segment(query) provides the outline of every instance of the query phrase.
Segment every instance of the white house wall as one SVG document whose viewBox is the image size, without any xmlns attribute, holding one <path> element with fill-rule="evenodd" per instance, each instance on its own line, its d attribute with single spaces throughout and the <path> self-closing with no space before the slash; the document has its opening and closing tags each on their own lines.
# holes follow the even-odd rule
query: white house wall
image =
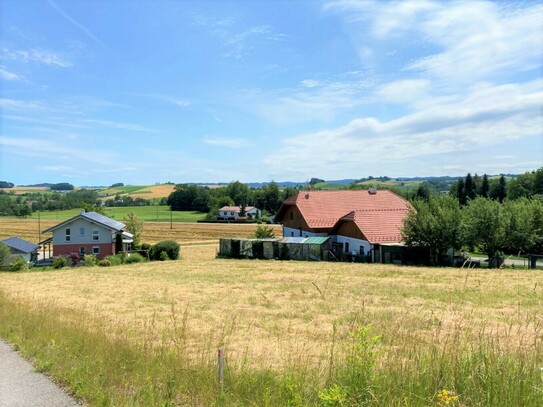
<svg viewBox="0 0 543 407">
<path fill-rule="evenodd" d="M 111 230 L 100 225 L 94 224 L 85 219 L 78 219 L 53 231 L 53 245 L 58 244 L 58 245 L 69 244 L 87 244 L 112 243 L 112 232 Z M 94 229 L 98 230 L 98 240 L 93 240 L 93 231 Z M 70 241 L 66 241 L 66 229 L 70 229 Z M 80 234 L 80 228 L 84 228 L 84 234 Z"/>
<path fill-rule="evenodd" d="M 315 233 L 302 230 L 302 234 L 300 236 L 300 230 L 295 228 L 290 228 L 283 226 L 283 237 L 322 237 L 322 236 L 326 237 L 329 235 L 326 233 Z"/>
<path fill-rule="evenodd" d="M 349 252 L 357 255 L 361 254 L 360 251 L 360 246 L 363 246 L 364 254 L 368 254 L 371 249 L 371 245 L 368 241 L 354 238 L 340 235 L 336 235 L 334 240 L 338 243 L 342 244 L 344 249 L 347 241 L 349 244 Z"/>
</svg>

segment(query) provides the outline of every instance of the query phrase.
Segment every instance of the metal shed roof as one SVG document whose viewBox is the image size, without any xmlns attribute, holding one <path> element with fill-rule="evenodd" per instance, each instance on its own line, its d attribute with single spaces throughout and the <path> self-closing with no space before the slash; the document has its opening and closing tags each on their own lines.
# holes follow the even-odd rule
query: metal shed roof
<svg viewBox="0 0 543 407">
<path fill-rule="evenodd" d="M 33 243 L 27 241 L 18 237 L 11 237 L 1 241 L 3 243 L 9 247 L 22 252 L 27 253 L 31 253 L 39 249 L 40 246 Z"/>
<path fill-rule="evenodd" d="M 317 244 L 319 245 L 324 243 L 330 238 L 328 237 L 286 237 L 280 240 L 280 241 L 284 243 L 309 244 Z"/>
</svg>

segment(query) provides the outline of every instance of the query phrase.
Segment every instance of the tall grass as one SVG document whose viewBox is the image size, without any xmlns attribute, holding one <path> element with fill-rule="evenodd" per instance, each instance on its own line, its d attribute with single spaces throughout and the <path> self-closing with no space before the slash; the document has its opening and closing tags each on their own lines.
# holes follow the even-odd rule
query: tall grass
<svg viewBox="0 0 543 407">
<path fill-rule="evenodd" d="M 300 354 L 281 367 L 276 368 L 262 360 L 260 366 L 248 363 L 246 353 L 228 359 L 229 338 L 236 332 L 236 320 L 226 321 L 222 332 L 209 335 L 208 340 L 213 346 L 227 348 L 227 360 L 223 387 L 218 384 L 215 352 L 209 352 L 208 343 L 197 346 L 191 343 L 187 312 L 171 306 L 169 328 L 160 330 L 151 317 L 146 323 L 144 335 L 137 335 L 125 326 L 115 327 L 103 320 L 86 318 L 88 311 L 62 309 L 53 302 L 37 306 L 0 293 L 0 334 L 34 361 L 37 369 L 52 375 L 75 395 L 93 406 L 135 405 L 148 406 L 311 406 L 404 405 L 413 406 L 445 405 L 472 406 L 541 406 L 543 402 L 542 317 L 536 314 L 519 316 L 520 325 L 501 326 L 481 325 L 478 329 L 466 331 L 462 325 L 469 322 L 460 319 L 452 330 L 443 331 L 438 317 L 432 324 L 430 338 L 424 340 L 407 326 L 399 333 L 385 331 L 382 324 L 368 325 L 374 316 L 363 310 L 353 314 L 343 328 L 336 327 L 332 330 L 329 348 L 316 361 L 308 355 Z"/>
</svg>

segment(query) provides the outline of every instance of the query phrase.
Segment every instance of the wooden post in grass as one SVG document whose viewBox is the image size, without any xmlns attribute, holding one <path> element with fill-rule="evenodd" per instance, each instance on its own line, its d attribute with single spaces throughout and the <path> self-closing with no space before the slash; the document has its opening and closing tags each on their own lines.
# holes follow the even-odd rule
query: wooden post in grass
<svg viewBox="0 0 543 407">
<path fill-rule="evenodd" d="M 223 388 L 224 378 L 224 350 L 219 348 L 218 351 L 218 379 L 221 392 Z"/>
</svg>

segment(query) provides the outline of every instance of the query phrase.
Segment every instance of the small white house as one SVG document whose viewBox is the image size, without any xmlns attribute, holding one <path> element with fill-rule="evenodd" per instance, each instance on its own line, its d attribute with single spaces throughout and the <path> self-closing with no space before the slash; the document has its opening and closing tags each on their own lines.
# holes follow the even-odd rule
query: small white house
<svg viewBox="0 0 543 407">
<path fill-rule="evenodd" d="M 37 260 L 37 253 L 40 246 L 33 243 L 27 241 L 18 237 L 10 237 L 1 241 L 1 242 L 10 248 L 10 254 L 1 266 L 6 266 L 11 264 L 17 257 L 21 257 L 29 263 L 35 263 Z"/>
<path fill-rule="evenodd" d="M 235 221 L 239 220 L 261 218 L 261 211 L 253 206 L 245 206 L 245 215 L 241 217 L 240 213 L 242 210 L 242 206 L 224 206 L 218 210 L 217 216 L 217 220 L 228 220 Z"/>
</svg>

